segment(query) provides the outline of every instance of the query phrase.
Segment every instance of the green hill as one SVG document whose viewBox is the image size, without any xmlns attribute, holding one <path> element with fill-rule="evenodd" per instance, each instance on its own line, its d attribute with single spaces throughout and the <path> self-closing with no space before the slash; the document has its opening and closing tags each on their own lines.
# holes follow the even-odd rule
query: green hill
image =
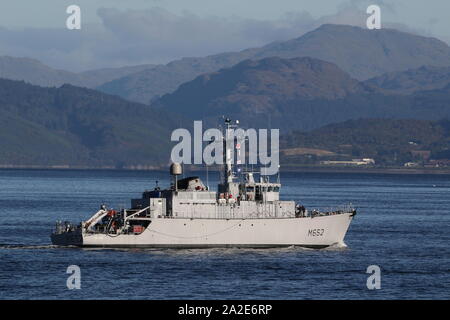
<svg viewBox="0 0 450 320">
<path fill-rule="evenodd" d="M 399 120 L 387 119 L 358 119 L 330 125 L 308 132 L 295 131 L 282 137 L 281 148 L 289 153 L 283 159 L 285 163 L 316 163 L 320 160 L 330 159 L 337 160 L 346 160 L 354 158 L 374 158 L 377 164 L 383 165 L 397 165 L 412 161 L 422 161 L 420 154 L 430 152 L 430 159 L 450 159 L 450 120 L 435 121 L 404 119 Z M 302 149 L 313 149 L 313 152 L 306 152 Z"/>
<path fill-rule="evenodd" d="M 442 115 L 449 110 L 449 87 L 437 90 L 417 92 L 410 96 L 398 95 L 384 95 L 374 92 L 367 92 L 367 87 L 352 79 L 331 64 L 308 58 L 290 60 L 274 58 L 253 62 L 244 62 L 230 75 L 224 76 L 229 86 L 229 97 L 243 96 L 252 99 L 254 93 L 272 98 L 272 104 L 262 105 L 271 107 L 260 114 L 272 114 L 272 128 L 282 128 L 281 146 L 283 150 L 281 157 L 283 163 L 299 164 L 306 163 L 315 164 L 324 159 L 342 160 L 365 157 L 374 158 L 378 164 L 393 165 L 420 160 L 422 152 L 434 159 L 450 159 L 450 121 L 444 120 L 439 121 L 404 119 L 368 119 L 348 120 L 349 116 L 357 119 L 359 115 L 381 114 L 386 117 L 393 114 L 398 117 L 409 115 L 405 110 L 423 118 Z M 193 122 L 173 113 L 167 108 L 157 108 L 131 102 L 93 90 L 66 85 L 59 88 L 44 88 L 17 81 L 0 79 L 0 166 L 25 166 L 109 167 L 113 168 L 166 165 L 169 161 L 171 148 L 170 133 L 176 127 L 190 128 Z M 196 114 L 191 110 L 176 109 L 171 111 L 207 120 L 208 111 L 217 114 L 217 110 L 210 108 Z M 297 111 L 296 105 L 274 103 L 287 97 L 298 97 L 303 104 Z M 246 124 L 264 127 L 265 122 L 258 122 L 249 108 Z M 202 83 L 214 83 L 214 77 L 218 77 L 218 87 L 222 91 L 222 74 L 218 74 Z M 296 77 L 295 71 L 307 76 L 305 81 L 290 81 Z M 204 85 L 186 91 L 194 96 Z M 214 97 L 210 101 L 218 101 L 213 90 L 203 90 Z M 378 99 L 368 103 L 365 97 L 373 95 Z M 305 131 L 308 123 L 313 123 L 315 130 Z M 320 126 L 325 122 L 337 122 L 341 119 L 347 121 Z M 221 111 L 228 115 L 233 110 L 225 108 Z M 249 79 L 247 87 L 241 86 Z M 334 95 L 346 97 L 334 99 Z M 183 98 L 178 103 L 183 107 Z M 234 79 L 243 80 L 235 83 Z"/>
<path fill-rule="evenodd" d="M 148 106 L 129 102 L 117 97 L 104 94 L 93 90 L 66 85 L 59 88 L 44 88 L 27 84 L 23 82 L 0 79 L 0 165 L 39 165 L 48 166 L 57 165 L 101 167 L 105 166 L 116 167 L 140 165 L 154 165 L 168 162 L 170 147 L 169 143 L 171 131 L 177 118 L 164 111 L 156 110 Z"/>
</svg>

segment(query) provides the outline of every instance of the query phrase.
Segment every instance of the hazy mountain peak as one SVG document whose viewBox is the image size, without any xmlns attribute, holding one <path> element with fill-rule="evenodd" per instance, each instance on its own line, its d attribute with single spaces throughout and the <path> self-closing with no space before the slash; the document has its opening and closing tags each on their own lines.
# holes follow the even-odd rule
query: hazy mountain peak
<svg viewBox="0 0 450 320">
<path fill-rule="evenodd" d="M 247 59 L 256 60 L 271 57 L 289 58 L 304 57 L 310 57 L 315 58 L 333 63 L 356 79 L 363 80 L 389 72 L 400 71 L 425 65 L 444 66 L 450 66 L 450 49 L 448 45 L 439 40 L 390 29 L 370 30 L 354 26 L 331 24 L 326 24 L 293 40 L 274 42 L 260 48 L 254 48 L 236 52 L 224 53 L 201 58 L 187 58 L 174 61 L 164 66 L 160 66 L 121 78 L 102 85 L 99 89 L 108 93 L 118 94 L 128 99 L 147 103 L 156 96 L 160 96 L 173 91 L 183 83 L 195 79 L 198 75 L 216 71 L 222 68 L 231 66 Z"/>
<path fill-rule="evenodd" d="M 107 68 L 77 73 L 52 68 L 35 59 L 26 57 L 22 57 L 0 56 L 0 78 L 15 80 L 22 80 L 31 84 L 47 87 L 58 87 L 65 83 L 69 83 L 76 86 L 91 87 L 97 86 L 105 82 L 147 69 L 154 67 L 154 65 L 143 65 L 114 68 Z"/>
<path fill-rule="evenodd" d="M 279 106 L 296 101 L 304 101 L 314 99 L 334 99 L 341 98 L 354 93 L 367 93 L 366 88 L 335 65 L 331 63 L 309 57 L 286 59 L 275 57 L 270 57 L 259 60 L 246 60 L 230 68 L 226 68 L 199 76 L 195 79 L 180 86 L 174 93 L 163 96 L 155 105 L 191 117 L 200 117 L 225 113 L 230 109 L 234 113 L 251 115 L 258 114 L 276 114 L 280 111 Z"/>
</svg>

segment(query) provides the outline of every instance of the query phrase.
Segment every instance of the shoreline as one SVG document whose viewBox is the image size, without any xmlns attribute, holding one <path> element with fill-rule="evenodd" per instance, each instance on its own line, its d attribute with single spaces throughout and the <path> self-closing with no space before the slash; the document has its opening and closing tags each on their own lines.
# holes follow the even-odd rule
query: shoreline
<svg viewBox="0 0 450 320">
<path fill-rule="evenodd" d="M 287 172 L 301 172 L 334 173 L 360 173 L 383 174 L 406 174 L 404 175 L 413 174 L 441 174 L 450 175 L 450 168 L 403 168 L 399 167 L 381 168 L 348 168 L 332 167 L 328 168 L 320 167 L 302 167 L 300 168 L 292 168 L 294 169 L 286 168 L 282 171 Z"/>
<path fill-rule="evenodd" d="M 319 166 L 297 167 L 281 166 L 281 173 L 285 172 L 298 173 L 359 173 L 382 174 L 414 174 L 418 175 L 423 174 L 433 174 L 450 175 L 450 168 L 414 168 L 392 167 L 381 168 L 373 167 L 368 167 L 364 168 L 360 167 L 323 167 Z M 119 168 L 111 166 L 94 167 L 90 166 L 70 166 L 66 165 L 52 166 L 27 166 L 5 165 L 0 165 L 0 170 L 53 170 L 57 171 L 66 170 L 88 170 L 123 171 L 167 171 L 169 166 L 136 166 Z M 204 171 L 205 167 L 201 166 L 193 167 L 187 166 L 186 172 L 192 172 L 192 173 Z M 221 169 L 210 167 L 209 172 L 215 172 Z"/>
</svg>

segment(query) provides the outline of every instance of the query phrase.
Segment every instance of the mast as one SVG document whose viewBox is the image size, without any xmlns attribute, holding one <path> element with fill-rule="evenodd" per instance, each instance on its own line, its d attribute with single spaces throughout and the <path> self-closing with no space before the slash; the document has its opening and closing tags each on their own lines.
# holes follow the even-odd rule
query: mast
<svg viewBox="0 0 450 320">
<path fill-rule="evenodd" d="M 225 129 L 223 142 L 224 146 L 223 150 L 224 150 L 223 156 L 224 170 L 224 179 L 223 183 L 226 185 L 233 182 L 233 178 L 234 178 L 232 170 L 232 160 L 233 153 L 234 141 L 232 141 L 233 136 L 232 135 L 232 126 L 230 118 L 225 118 Z"/>
<path fill-rule="evenodd" d="M 224 163 L 223 170 L 223 176 L 224 174 L 223 184 L 227 186 L 231 183 L 233 183 L 235 178 L 236 178 L 233 172 L 233 165 L 235 144 L 235 140 L 234 129 L 238 127 L 239 121 L 237 120 L 233 122 L 230 118 L 224 118 L 225 125 L 223 137 L 223 165 Z"/>
</svg>

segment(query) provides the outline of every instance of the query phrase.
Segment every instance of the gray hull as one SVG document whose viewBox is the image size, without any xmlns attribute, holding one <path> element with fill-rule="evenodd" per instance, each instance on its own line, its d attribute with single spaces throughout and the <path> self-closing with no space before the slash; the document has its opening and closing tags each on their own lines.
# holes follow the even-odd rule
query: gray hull
<svg viewBox="0 0 450 320">
<path fill-rule="evenodd" d="M 52 236 L 52 244 L 64 246 L 101 247 L 124 248 L 128 247 L 155 248 L 201 248 L 224 247 L 244 247 L 261 248 L 297 246 L 316 248 L 322 248 L 337 244 L 344 244 L 344 238 L 352 218 L 352 213 L 311 218 L 261 219 L 181 219 L 159 218 L 153 219 L 148 228 L 142 234 L 124 234 L 114 235 L 83 232 L 79 228 L 75 231 Z"/>
</svg>

